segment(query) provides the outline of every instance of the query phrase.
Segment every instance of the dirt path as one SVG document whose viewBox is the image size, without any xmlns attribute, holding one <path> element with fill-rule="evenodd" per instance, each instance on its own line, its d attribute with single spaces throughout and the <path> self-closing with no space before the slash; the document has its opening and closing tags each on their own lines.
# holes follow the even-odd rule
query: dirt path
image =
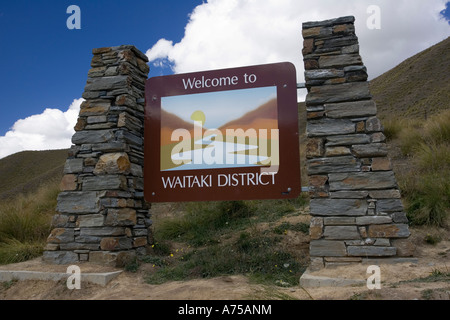
<svg viewBox="0 0 450 320">
<path fill-rule="evenodd" d="M 186 281 L 173 281 L 158 285 L 151 285 L 146 283 L 141 273 L 124 272 L 105 286 L 83 283 L 80 290 L 71 290 L 67 289 L 65 281 L 54 282 L 48 281 L 21 281 L 12 283 L 8 289 L 5 284 L 0 290 L 0 299 L 11 300 L 64 300 L 68 299 L 73 300 L 77 299 L 88 300 L 230 300 L 253 299 L 309 299 L 307 292 L 299 288 L 289 288 L 269 287 L 250 283 L 245 276 L 224 276 L 211 279 L 198 279 Z"/>
</svg>

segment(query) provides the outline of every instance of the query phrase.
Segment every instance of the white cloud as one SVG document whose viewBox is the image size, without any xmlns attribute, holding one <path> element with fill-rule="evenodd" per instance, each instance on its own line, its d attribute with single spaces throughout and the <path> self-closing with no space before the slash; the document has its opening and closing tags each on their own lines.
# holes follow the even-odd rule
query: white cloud
<svg viewBox="0 0 450 320">
<path fill-rule="evenodd" d="M 74 128 L 79 114 L 80 106 L 84 99 L 75 99 L 65 112 L 58 109 L 53 109 L 47 108 L 40 114 L 35 115 L 16 121 L 12 128 L 4 136 L 0 136 L 0 158 L 20 151 L 29 150 L 45 150 L 69 148 L 71 145 L 71 138 L 74 133 Z"/>
<path fill-rule="evenodd" d="M 165 58 L 169 53 L 173 45 L 173 41 L 170 41 L 163 38 L 163 39 L 158 40 L 158 42 L 149 50 L 148 54 L 148 58 L 152 61 L 158 59 Z"/>
<path fill-rule="evenodd" d="M 164 39 L 159 40 L 146 54 L 151 62 L 156 62 L 156 67 L 164 60 L 170 62 L 175 73 L 193 72 L 197 71 L 285 61 L 291 61 L 297 68 L 297 82 L 304 82 L 304 72 L 302 52 L 303 40 L 301 32 L 303 22 L 317 21 L 350 15 L 356 16 L 356 32 L 359 38 L 361 55 L 369 73 L 369 78 L 373 78 L 387 71 L 402 61 L 420 51 L 450 36 L 450 29 L 447 21 L 439 18 L 439 12 L 445 8 L 445 0 L 349 0 L 343 1 L 327 0 L 210 0 L 195 8 L 186 27 L 183 39 L 177 43 Z M 367 21 L 371 14 L 366 11 L 370 5 L 378 5 L 381 11 L 381 30 L 372 30 L 367 27 Z"/>
<path fill-rule="evenodd" d="M 167 63 L 166 61 L 169 54 L 173 46 L 173 41 L 171 41 L 164 39 L 160 39 L 152 48 L 148 50 L 148 57 L 150 61 L 152 61 L 154 66 L 160 67 L 164 67 Z"/>
</svg>

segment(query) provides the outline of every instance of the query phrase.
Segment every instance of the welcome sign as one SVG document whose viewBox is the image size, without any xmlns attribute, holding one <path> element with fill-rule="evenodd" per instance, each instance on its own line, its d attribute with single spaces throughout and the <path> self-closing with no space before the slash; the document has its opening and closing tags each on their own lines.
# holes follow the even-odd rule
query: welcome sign
<svg viewBox="0 0 450 320">
<path fill-rule="evenodd" d="M 197 201 L 293 198 L 301 192 L 298 135 L 298 111 L 295 67 L 290 63 L 271 64 L 149 78 L 146 83 L 145 152 L 144 181 L 145 198 L 149 202 Z"/>
</svg>

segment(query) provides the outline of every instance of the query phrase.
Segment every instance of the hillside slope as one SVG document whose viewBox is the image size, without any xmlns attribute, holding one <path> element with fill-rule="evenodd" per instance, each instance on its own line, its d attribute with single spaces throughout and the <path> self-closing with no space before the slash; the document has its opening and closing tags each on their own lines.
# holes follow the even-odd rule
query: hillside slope
<svg viewBox="0 0 450 320">
<path fill-rule="evenodd" d="M 409 58 L 394 68 L 374 79 L 370 83 L 370 90 L 377 104 L 379 118 L 384 119 L 394 117 L 402 117 L 418 119 L 424 119 L 430 116 L 450 107 L 450 37 L 443 41 Z"/>
<path fill-rule="evenodd" d="M 68 153 L 66 148 L 61 150 L 33 151 L 23 151 L 0 159 L 0 200 L 9 198 L 21 193 L 26 193 L 34 191 L 43 183 L 56 179 L 61 179 L 64 166 Z"/>
<path fill-rule="evenodd" d="M 276 99 L 271 99 L 263 104 L 257 108 L 253 110 L 248 112 L 241 117 L 233 120 L 223 125 L 218 129 L 225 130 L 229 128 L 237 129 L 238 128 L 244 129 L 252 128 L 256 130 L 260 128 L 256 127 L 251 126 L 259 121 L 258 120 L 264 119 L 270 121 L 277 121 L 277 103 Z M 267 127 L 260 127 L 263 128 L 269 128 Z"/>
</svg>

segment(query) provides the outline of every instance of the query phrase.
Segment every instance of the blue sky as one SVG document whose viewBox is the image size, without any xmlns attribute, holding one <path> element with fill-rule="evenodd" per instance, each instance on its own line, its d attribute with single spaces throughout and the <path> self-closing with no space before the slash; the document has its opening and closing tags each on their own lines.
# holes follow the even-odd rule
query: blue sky
<svg viewBox="0 0 450 320">
<path fill-rule="evenodd" d="M 159 38 L 164 37 L 178 41 L 182 38 L 189 14 L 201 1 L 188 1 L 172 0 L 156 1 L 152 0 L 130 1 L 106 0 L 74 1 L 48 0 L 30 1 L 17 0 L 13 1 L 2 1 L 0 8 L 0 68 L 2 76 L 0 78 L 0 135 L 4 135 L 16 120 L 35 114 L 47 108 L 67 108 L 74 99 L 80 97 L 83 92 L 92 56 L 92 48 L 125 44 L 132 44 L 144 51 L 153 45 Z M 66 26 L 66 20 L 71 16 L 65 12 L 70 4 L 79 5 L 81 12 L 81 30 L 69 30 Z"/>
<path fill-rule="evenodd" d="M 271 99 L 276 97 L 276 85 L 270 87 L 266 87 L 247 89 L 224 91 L 198 94 L 163 97 L 162 102 L 162 108 L 171 113 L 175 114 L 188 122 L 192 122 L 191 116 L 194 111 L 200 110 L 205 114 L 206 120 L 204 127 L 210 129 L 216 129 L 231 121 L 239 118 L 248 112 L 255 109 Z"/>
<path fill-rule="evenodd" d="M 295 63 L 298 83 L 303 81 L 301 22 L 329 19 L 352 14 L 357 18 L 355 23 L 363 60 L 368 68 L 370 78 L 377 76 L 409 57 L 450 36 L 448 1 L 445 11 L 446 0 L 315 0 L 176 0 L 83 0 L 44 0 L 34 1 L 17 0 L 0 2 L 0 157 L 23 150 L 37 150 L 69 147 L 91 61 L 93 48 L 126 44 L 132 44 L 150 57 L 150 76 L 287 61 Z M 81 12 L 81 30 L 69 30 L 65 24 L 70 15 L 65 12 L 70 5 L 79 5 Z M 366 25 L 368 7 L 375 4 L 381 8 L 381 29 L 372 31 Z"/>
</svg>

